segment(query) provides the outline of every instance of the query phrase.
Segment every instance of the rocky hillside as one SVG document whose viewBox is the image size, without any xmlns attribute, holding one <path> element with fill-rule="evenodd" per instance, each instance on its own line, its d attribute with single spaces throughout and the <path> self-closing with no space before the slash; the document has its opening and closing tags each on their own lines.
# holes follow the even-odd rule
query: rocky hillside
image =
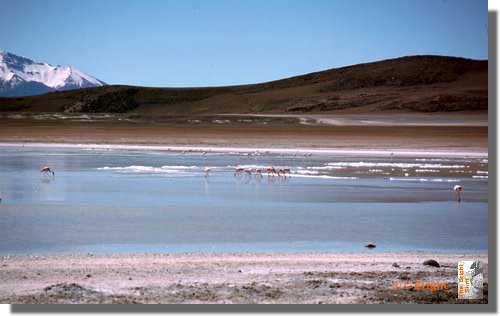
<svg viewBox="0 0 500 316">
<path fill-rule="evenodd" d="M 68 91 L 58 91 L 32 97 L 0 98 L 0 111 L 63 112 L 79 112 L 94 113 L 101 112 L 116 113 L 133 112 L 151 115 L 172 114 L 266 113 L 308 113 L 398 111 L 418 111 L 422 112 L 486 110 L 488 106 L 487 75 L 488 62 L 451 57 L 435 56 L 412 56 L 333 69 L 265 83 L 237 86 L 201 88 L 154 88 L 113 85 Z"/>
</svg>

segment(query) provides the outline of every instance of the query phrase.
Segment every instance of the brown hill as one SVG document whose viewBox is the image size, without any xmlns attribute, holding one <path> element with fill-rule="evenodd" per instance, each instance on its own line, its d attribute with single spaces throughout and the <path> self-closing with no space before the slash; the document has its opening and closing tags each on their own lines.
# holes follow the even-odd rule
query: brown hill
<svg viewBox="0 0 500 316">
<path fill-rule="evenodd" d="M 196 114 L 243 113 L 306 113 L 397 111 L 415 111 L 430 112 L 439 111 L 486 110 L 488 106 L 487 74 L 488 62 L 453 57 L 431 56 L 411 56 L 333 69 L 265 83 L 237 86 L 190 88 L 155 88 L 113 85 L 102 87 L 50 93 L 33 97 L 0 98 L 0 111 L 118 113 L 131 112 L 151 115 L 172 114 L 192 115 Z"/>
</svg>

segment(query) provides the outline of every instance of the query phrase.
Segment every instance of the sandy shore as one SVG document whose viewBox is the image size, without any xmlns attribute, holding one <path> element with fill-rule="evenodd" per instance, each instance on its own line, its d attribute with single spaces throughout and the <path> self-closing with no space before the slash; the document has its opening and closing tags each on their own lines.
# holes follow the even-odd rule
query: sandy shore
<svg viewBox="0 0 500 316">
<path fill-rule="evenodd" d="M 487 303 L 488 283 L 488 254 L 386 253 L 373 253 L 366 251 L 359 253 L 237 253 L 147 254 L 101 254 L 25 255 L 0 257 L 0 303 L 315 303 Z M 484 299 L 480 301 L 457 301 L 457 263 L 461 260 L 483 260 L 485 275 Z M 441 264 L 440 268 L 422 265 L 423 260 L 434 259 Z M 433 291 L 429 288 L 432 284 L 440 286 Z"/>
<path fill-rule="evenodd" d="M 298 149 L 296 148 L 351 150 L 378 150 L 389 151 L 401 149 L 435 151 L 443 150 L 479 152 L 488 152 L 488 127 L 474 125 L 476 121 L 465 122 L 460 126 L 431 125 L 427 126 L 415 125 L 374 126 L 369 124 L 361 125 L 310 125 L 302 124 L 294 118 L 235 118 L 225 116 L 221 117 L 196 117 L 130 121 L 115 119 L 106 120 L 36 119 L 18 119 L 0 118 L 0 142 L 27 142 L 50 143 L 142 145 L 199 146 Z"/>
<path fill-rule="evenodd" d="M 488 126 L 488 117 L 487 113 L 480 111 L 475 112 L 451 112 L 444 114 L 437 115 L 434 113 L 380 113 L 354 114 L 238 114 L 225 114 L 225 116 L 230 117 L 246 116 L 251 117 L 292 118 L 298 119 L 300 123 L 305 124 L 343 126 L 439 126 Z"/>
<path fill-rule="evenodd" d="M 186 152 L 202 154 L 209 153 L 216 153 L 265 154 L 313 155 L 331 154 L 338 155 L 349 155 L 373 157 L 418 157 L 422 156 L 429 157 L 482 158 L 488 158 L 488 151 L 482 150 L 478 151 L 474 151 L 470 149 L 448 149 L 432 150 L 428 148 L 418 149 L 409 149 L 401 148 L 389 150 L 359 148 L 355 149 L 323 148 L 313 148 L 309 147 L 299 148 L 289 148 L 243 147 L 201 146 L 185 145 L 181 146 L 169 145 L 157 145 L 144 144 L 140 145 L 130 144 L 88 144 L 54 143 L 22 142 L 0 142 L 0 148 L 5 147 L 19 147 L 42 148 L 44 149 L 53 148 L 108 150 L 154 151 L 181 152 Z"/>
</svg>

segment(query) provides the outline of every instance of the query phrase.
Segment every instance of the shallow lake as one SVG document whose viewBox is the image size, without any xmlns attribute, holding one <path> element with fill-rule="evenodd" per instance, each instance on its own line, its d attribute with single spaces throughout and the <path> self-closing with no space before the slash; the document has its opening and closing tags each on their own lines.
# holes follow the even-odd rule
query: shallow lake
<svg viewBox="0 0 500 316">
<path fill-rule="evenodd" d="M 366 251 L 364 245 L 369 242 L 378 244 L 374 251 L 488 251 L 488 160 L 483 158 L 389 157 L 360 157 L 344 155 L 264 154 L 174 152 L 18 147 L 0 147 L 0 253 L 93 252 L 289 251 L 326 251 L 351 252 Z M 270 166 L 291 169 L 287 177 L 268 176 L 265 169 Z M 233 173 L 236 167 L 263 169 L 263 174 Z M 456 203 L 453 188 L 457 184 L 463 185 L 462 203 Z M 41 174 L 38 169 L 47 165 L 54 169 L 55 176 Z M 207 178 L 204 169 L 208 167 L 210 171 Z"/>
</svg>

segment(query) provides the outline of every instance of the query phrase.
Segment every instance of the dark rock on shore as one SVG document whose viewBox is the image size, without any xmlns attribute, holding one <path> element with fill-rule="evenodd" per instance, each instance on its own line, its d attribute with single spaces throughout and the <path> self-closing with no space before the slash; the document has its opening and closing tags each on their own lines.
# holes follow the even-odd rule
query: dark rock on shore
<svg viewBox="0 0 500 316">
<path fill-rule="evenodd" d="M 438 267 L 439 269 L 440 265 L 436 260 L 430 259 L 425 261 L 424 260 L 423 265 L 433 266 L 434 267 Z"/>
</svg>

